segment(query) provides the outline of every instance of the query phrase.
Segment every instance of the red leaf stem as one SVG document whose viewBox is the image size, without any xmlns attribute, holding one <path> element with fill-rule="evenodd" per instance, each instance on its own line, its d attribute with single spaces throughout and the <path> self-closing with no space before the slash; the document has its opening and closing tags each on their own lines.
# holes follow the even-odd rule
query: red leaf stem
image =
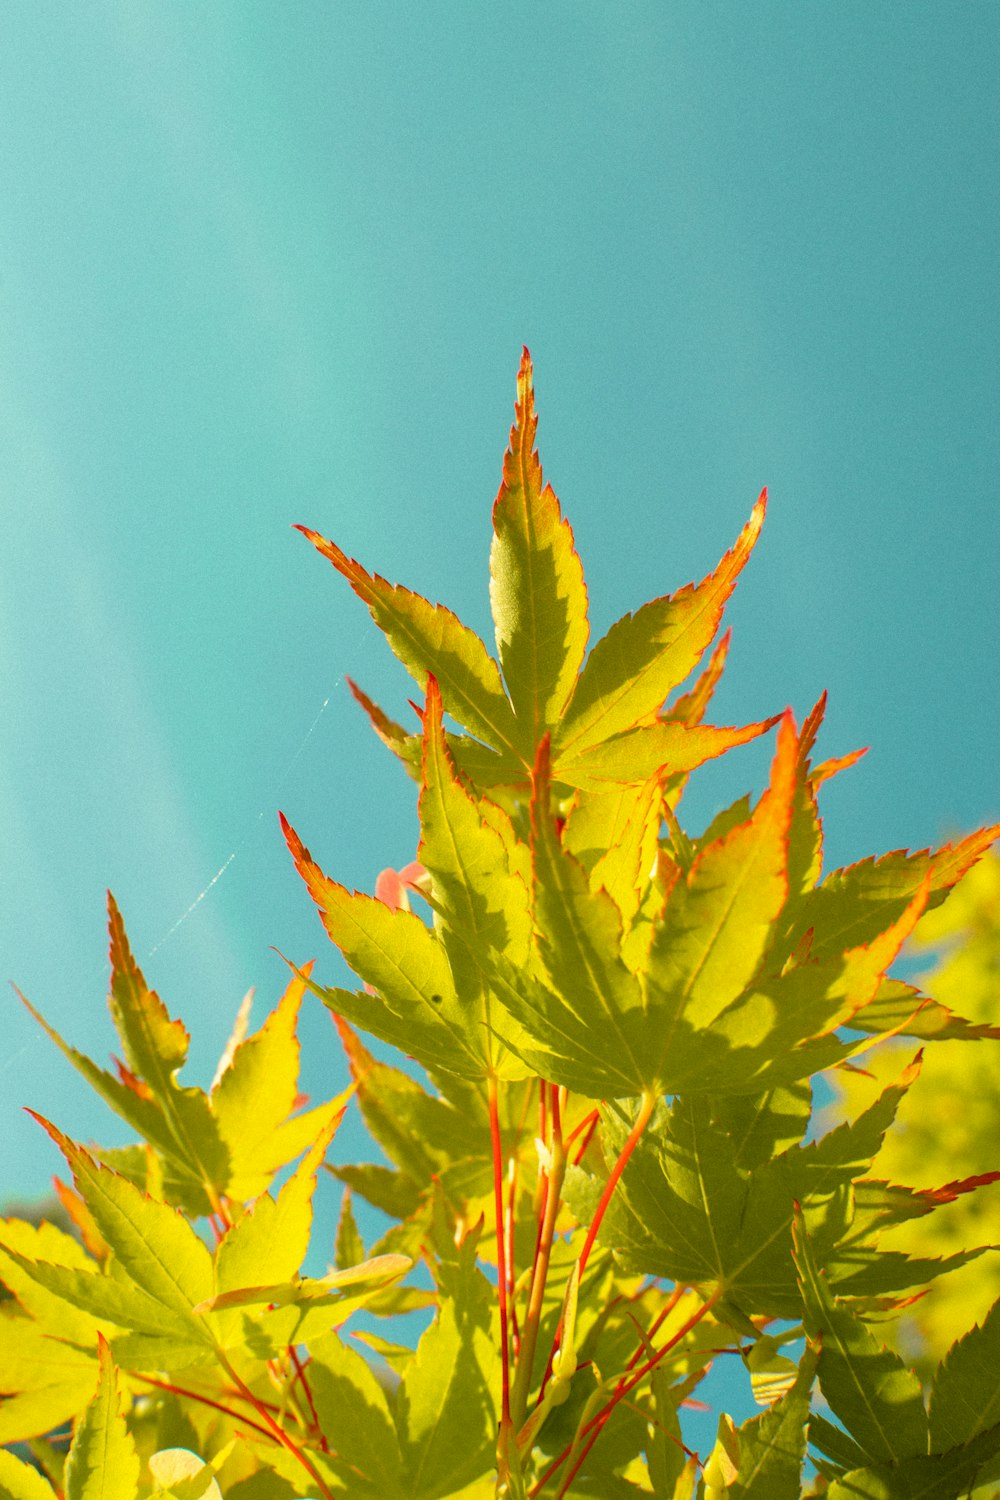
<svg viewBox="0 0 1000 1500">
<path fill-rule="evenodd" d="M 506 1430 L 511 1426 L 510 1405 L 509 1328 L 507 1272 L 504 1226 L 503 1159 L 500 1133 L 497 1078 L 491 1073 L 487 1081 L 493 1166 L 494 1196 L 498 1266 L 498 1293 L 501 1329 L 502 1395 L 501 1422 L 501 1442 L 506 1436 Z"/>
<path fill-rule="evenodd" d="M 335 1500 L 332 1493 L 307 1455 L 270 1414 L 266 1407 L 243 1381 L 221 1350 L 217 1350 L 217 1355 L 230 1377 L 246 1400 L 250 1402 L 266 1424 L 272 1435 L 280 1445 L 286 1448 L 309 1474 L 314 1483 L 318 1486 L 324 1500 Z"/>
<path fill-rule="evenodd" d="M 621 1377 L 610 1399 L 582 1429 L 578 1436 L 587 1436 L 587 1440 L 556 1496 L 556 1500 L 562 1499 L 618 1403 L 635 1388 L 680 1341 L 685 1338 L 710 1310 L 721 1295 L 721 1287 L 717 1287 L 709 1297 L 673 1336 L 630 1377 Z M 529 1500 L 535 1500 L 549 1480 L 573 1453 L 575 1438 L 552 1463 L 529 1493 Z"/>
<path fill-rule="evenodd" d="M 589 1229 L 580 1257 L 581 1276 L 618 1182 L 632 1154 L 648 1123 L 656 1104 L 656 1096 L 651 1093 L 643 1094 L 636 1120 L 608 1178 Z"/>
</svg>

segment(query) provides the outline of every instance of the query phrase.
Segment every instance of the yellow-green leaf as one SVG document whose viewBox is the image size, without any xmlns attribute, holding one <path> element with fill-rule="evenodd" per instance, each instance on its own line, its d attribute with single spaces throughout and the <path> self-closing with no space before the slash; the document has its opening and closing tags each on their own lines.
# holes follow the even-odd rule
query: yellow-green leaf
<svg viewBox="0 0 1000 1500">
<path fill-rule="evenodd" d="M 530 762 L 543 735 L 560 722 L 584 657 L 588 635 L 587 598 L 581 563 L 574 547 L 572 531 L 550 486 L 543 484 L 542 471 L 534 445 L 537 427 L 530 356 L 525 348 L 518 377 L 516 415 L 504 461 L 503 481 L 493 509 L 494 536 L 490 559 L 490 592 L 499 656 L 517 723 L 520 747 Z"/>
<path fill-rule="evenodd" d="M 483 642 L 450 611 L 376 575 L 370 575 L 334 543 L 302 525 L 299 529 L 348 581 L 358 596 L 367 604 L 375 622 L 384 633 L 392 649 L 423 690 L 428 673 L 433 673 L 440 685 L 447 711 L 469 730 L 498 750 L 516 751 L 518 731 L 510 705 L 505 694 L 496 662 L 490 657 Z M 393 725 L 388 737 L 395 739 Z"/>
<path fill-rule="evenodd" d="M 131 952 L 120 913 L 109 892 L 108 901 L 112 977 L 109 1004 L 131 1074 L 140 1079 L 160 1107 L 173 1142 L 171 1153 L 203 1187 L 209 1208 L 214 1208 L 228 1176 L 228 1158 L 206 1096 L 200 1089 L 178 1085 L 176 1074 L 187 1059 L 189 1037 L 182 1022 L 171 1018 L 156 992 L 150 989 Z"/>
<path fill-rule="evenodd" d="M 300 1272 L 308 1250 L 312 1218 L 312 1201 L 318 1170 L 341 1119 L 351 1090 L 347 1090 L 326 1106 L 326 1120 L 311 1147 L 295 1171 L 282 1187 L 276 1200 L 264 1193 L 225 1234 L 216 1251 L 216 1294 L 236 1288 L 288 1281 Z"/>
<path fill-rule="evenodd" d="M 75 1432 L 66 1467 L 66 1500 L 137 1500 L 140 1465 L 135 1445 L 121 1412 L 116 1370 L 106 1343 L 101 1339 L 99 1346 L 100 1374 L 96 1393 Z"/>
<path fill-rule="evenodd" d="M 715 635 L 725 605 L 759 535 L 766 508 L 766 495 L 763 491 L 734 548 L 726 554 L 715 571 L 697 585 L 689 585 L 676 594 L 654 600 L 620 619 L 592 649 L 556 739 L 556 759 L 561 762 L 656 716 L 672 690 L 688 676 Z"/>
<path fill-rule="evenodd" d="M 141 1291 L 196 1328 L 190 1309 L 212 1293 L 212 1261 L 208 1250 L 184 1217 L 169 1206 L 152 1199 L 119 1174 L 97 1163 L 92 1156 L 37 1114 L 30 1111 L 61 1149 L 73 1172 L 76 1185 L 120 1265 Z"/>
<path fill-rule="evenodd" d="M 351 893 L 325 875 L 285 819 L 281 822 L 295 862 L 320 912 L 326 931 L 358 974 L 378 995 L 354 994 L 338 989 L 326 990 L 307 982 L 334 1012 L 418 1057 L 424 1065 L 469 1077 L 481 1077 L 489 1070 L 484 1060 L 482 1017 L 458 995 L 444 946 L 414 913 L 401 909 L 393 911 L 381 901 L 359 892 Z"/>
<path fill-rule="evenodd" d="M 55 1492 L 49 1483 L 36 1469 L 21 1461 L 11 1452 L 0 1450 L 0 1500 L 55 1500 Z"/>
<path fill-rule="evenodd" d="M 553 780 L 592 791 L 606 789 L 610 783 L 637 783 L 655 775 L 674 776 L 689 772 L 700 765 L 764 734 L 778 722 L 778 716 L 744 727 L 720 727 L 705 725 L 691 725 L 668 719 L 626 731 L 581 752 L 574 747 L 565 752 L 553 751 Z"/>
<path fill-rule="evenodd" d="M 650 949 L 647 981 L 652 1005 L 662 996 L 671 1011 L 695 1029 L 706 1028 L 743 992 L 755 975 L 787 895 L 788 834 L 795 790 L 798 742 L 790 713 L 782 723 L 768 788 L 750 818 L 701 850 L 685 880 L 676 883 Z M 665 1057 L 669 1047 L 669 1031 L 662 1036 Z"/>
</svg>

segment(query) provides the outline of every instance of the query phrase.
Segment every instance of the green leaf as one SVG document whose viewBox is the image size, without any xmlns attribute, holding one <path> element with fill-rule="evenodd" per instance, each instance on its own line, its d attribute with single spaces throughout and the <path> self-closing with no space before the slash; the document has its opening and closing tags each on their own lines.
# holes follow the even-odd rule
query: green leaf
<svg viewBox="0 0 1000 1500">
<path fill-rule="evenodd" d="M 919 1380 L 896 1354 L 880 1346 L 860 1318 L 834 1299 L 817 1265 L 800 1216 L 795 1223 L 795 1253 L 806 1311 L 807 1330 L 822 1341 L 819 1368 L 820 1385 L 829 1406 L 871 1460 L 896 1462 L 928 1452 L 928 1423 Z"/>
<path fill-rule="evenodd" d="M 422 690 L 431 672 L 439 683 L 447 712 L 493 748 L 517 756 L 521 735 L 501 682 L 499 668 L 478 636 L 462 624 L 452 612 L 376 575 L 372 576 L 333 543 L 304 526 L 297 527 L 348 581 L 358 596 L 367 604 L 374 620 L 385 635 L 390 646 Z"/>
<path fill-rule="evenodd" d="M 644 1059 L 638 1055 L 626 1016 L 641 1009 L 641 995 L 638 981 L 621 959 L 622 917 L 610 896 L 603 890 L 592 891 L 584 868 L 559 844 L 552 812 L 548 742 L 542 743 L 535 769 L 532 820 L 536 910 L 541 955 L 556 998 L 545 1020 L 565 1031 L 576 1043 L 577 1055 L 603 1056 L 625 1086 L 602 1091 L 623 1095 L 642 1092 L 646 1078 Z M 517 1017 L 530 1033 L 534 1030 L 524 1006 Z M 568 1061 L 574 1060 L 572 1042 Z"/>
<path fill-rule="evenodd" d="M 813 1252 L 826 1267 L 829 1281 L 839 1283 L 840 1275 L 872 1260 L 873 1246 L 844 1254 L 836 1248 L 851 1228 L 852 1185 L 868 1171 L 893 1120 L 901 1100 L 917 1073 L 911 1066 L 853 1124 L 844 1124 L 806 1145 L 794 1148 L 757 1167 L 750 1176 L 745 1214 L 731 1255 L 740 1268 L 736 1281 L 748 1309 L 796 1316 L 800 1308 L 791 1253 L 794 1204 L 801 1205 Z"/>
<path fill-rule="evenodd" d="M 1000 833 L 1000 825 L 980 830 L 955 845 L 946 845 L 932 853 L 926 849 L 915 853 L 899 850 L 833 872 L 802 901 L 796 920 L 793 942 L 811 928 L 814 932 L 812 955 L 819 958 L 847 947 L 856 947 L 869 943 L 892 922 L 897 920 L 926 880 L 928 892 L 927 907 L 933 909 Z"/>
<path fill-rule="evenodd" d="M 748 1095 L 722 1096 L 712 1102 L 713 1119 L 729 1136 L 729 1149 L 734 1165 L 747 1171 L 760 1167 L 801 1141 L 809 1125 L 812 1105 L 812 1091 L 808 1082 L 799 1082 L 788 1087 L 779 1087 L 756 1096 Z"/>
<path fill-rule="evenodd" d="M 210 1337 L 191 1314 L 192 1307 L 211 1295 L 213 1280 L 211 1254 L 187 1221 L 174 1209 L 147 1196 L 126 1179 L 102 1165 L 42 1117 L 29 1110 L 57 1144 L 71 1167 L 76 1185 L 120 1265 L 139 1289 L 185 1322 L 205 1341 Z"/>
<path fill-rule="evenodd" d="M 726 1137 L 711 1121 L 711 1106 L 706 1099 L 680 1098 L 667 1110 L 661 1105 L 633 1153 L 601 1228 L 600 1242 L 622 1252 L 630 1268 L 692 1285 L 727 1281 L 730 1274 L 730 1248 L 736 1242 L 745 1205 L 746 1185 L 726 1149 Z M 623 1145 L 632 1122 L 613 1106 L 604 1110 L 606 1149 L 615 1156 Z"/>
<path fill-rule="evenodd" d="M 463 1244 L 456 1264 L 439 1266 L 440 1300 L 437 1318 L 422 1336 L 413 1359 L 405 1369 L 397 1401 L 397 1423 L 406 1478 L 406 1493 L 414 1500 L 438 1500 L 477 1478 L 494 1464 L 501 1364 L 492 1325 L 493 1293 L 475 1263 L 475 1237 Z"/>
<path fill-rule="evenodd" d="M 389 1159 L 400 1167 L 416 1187 L 422 1188 L 451 1158 L 459 1117 L 446 1101 L 434 1097 L 411 1075 L 375 1058 L 346 1023 L 338 1019 L 337 1026 L 355 1084 L 356 1096 L 365 1126 Z"/>
<path fill-rule="evenodd" d="M 972 1023 L 936 1000 L 923 995 L 918 988 L 896 979 L 887 979 L 882 982 L 874 998 L 850 1018 L 850 1028 L 873 1034 L 889 1033 L 929 1040 L 955 1040 L 1000 1039 L 1000 1027 L 986 1023 Z"/>
<path fill-rule="evenodd" d="M 116 1370 L 105 1341 L 99 1341 L 100 1374 L 96 1394 L 76 1430 L 66 1466 L 66 1500 L 137 1500 L 140 1465 L 134 1442 L 121 1414 Z"/>
<path fill-rule="evenodd" d="M 841 1255 L 837 1247 L 850 1225 L 851 1184 L 868 1169 L 914 1072 L 908 1069 L 898 1084 L 887 1090 L 853 1125 L 843 1125 L 819 1139 L 763 1159 L 747 1149 L 744 1119 L 730 1108 L 730 1101 L 684 1096 L 655 1118 L 631 1158 L 601 1230 L 601 1242 L 617 1249 L 630 1268 L 681 1282 L 718 1285 L 725 1295 L 727 1310 L 791 1319 L 801 1314 L 801 1299 L 792 1258 L 792 1220 L 798 1202 L 814 1237 L 814 1253 L 847 1273 L 872 1261 L 872 1248 Z M 789 1111 L 788 1095 L 780 1091 L 753 1103 L 760 1144 L 787 1132 L 801 1134 L 802 1114 Z M 631 1122 L 610 1108 L 605 1114 L 605 1148 L 614 1155 L 621 1149 Z M 726 1128 L 734 1120 L 739 1134 Z"/>
<path fill-rule="evenodd" d="M 799 1500 L 803 1465 L 806 1454 L 806 1426 L 809 1416 L 810 1397 L 816 1369 L 816 1355 L 807 1349 L 802 1358 L 794 1384 L 768 1411 L 745 1422 L 739 1429 L 739 1467 L 737 1480 L 727 1491 L 732 1500 Z"/>
<path fill-rule="evenodd" d="M 657 1496 L 672 1496 L 685 1467 L 685 1456 L 678 1412 L 676 1393 L 671 1390 L 669 1373 L 659 1366 L 650 1373 L 650 1385 L 653 1402 L 652 1418 L 649 1423 L 646 1446 L 646 1461 L 653 1492 Z"/>
<path fill-rule="evenodd" d="M 46 1291 L 49 1295 L 87 1313 L 102 1326 L 108 1324 L 158 1334 L 181 1334 L 191 1338 L 191 1327 L 188 1319 L 145 1292 L 113 1262 L 108 1275 L 100 1274 L 95 1265 L 88 1269 L 32 1260 L 7 1246 L 6 1253 L 24 1275 Z M 79 1323 L 67 1309 L 62 1323 L 79 1337 Z M 61 1326 L 57 1314 L 46 1321 L 57 1331 Z M 90 1321 L 91 1339 L 98 1325 Z"/>
<path fill-rule="evenodd" d="M 524 1069 L 516 1059 L 508 1059 L 498 1046 L 492 1022 L 493 1001 L 489 983 L 489 959 L 495 951 L 518 967 L 527 964 L 531 946 L 532 921 L 527 886 L 511 861 L 517 841 L 507 813 L 489 803 L 478 804 L 457 776 L 444 738 L 442 700 L 434 677 L 428 677 L 424 718 L 423 781 L 419 803 L 421 834 L 418 857 L 432 876 L 437 932 L 447 952 L 458 996 L 478 1022 L 478 1038 L 485 1072 L 521 1076 Z"/>
<path fill-rule="evenodd" d="M 55 1500 L 56 1493 L 48 1482 L 36 1469 L 21 1461 L 9 1452 L 0 1450 L 0 1500 Z"/>
<path fill-rule="evenodd" d="M 338 1166 L 331 1169 L 334 1175 L 352 1191 L 393 1219 L 406 1220 L 417 1211 L 420 1201 L 420 1192 L 413 1179 L 406 1174 L 376 1164 L 364 1163 L 356 1165 Z"/>
<path fill-rule="evenodd" d="M 351 1189 L 345 1188 L 342 1198 L 335 1241 L 334 1264 L 336 1269 L 340 1270 L 364 1260 L 367 1252 L 353 1212 Z"/>
<path fill-rule="evenodd" d="M 421 742 L 419 735 L 409 734 L 403 727 L 393 720 L 348 676 L 346 680 L 348 688 L 355 700 L 365 712 L 375 732 L 382 741 L 398 758 L 415 779 L 420 780 Z"/>
<path fill-rule="evenodd" d="M 92 1317 L 69 1308 L 61 1298 L 47 1291 L 12 1255 L 24 1256 L 32 1262 L 45 1261 L 72 1268 L 91 1276 L 97 1269 L 96 1264 L 77 1239 L 45 1220 L 37 1226 L 16 1218 L 0 1220 L 0 1280 L 17 1298 L 22 1307 L 41 1325 L 58 1332 L 60 1337 L 88 1347 L 93 1346 L 97 1329 Z"/>
<path fill-rule="evenodd" d="M 665 719 L 621 733 L 585 751 L 553 751 L 553 779 L 586 790 L 606 790 L 609 784 L 642 782 L 655 775 L 675 777 L 684 774 L 738 746 L 745 744 L 767 732 L 778 722 L 779 716 L 743 727 L 723 727 L 696 725 Z"/>
<path fill-rule="evenodd" d="M 406 1496 L 399 1441 L 384 1392 L 366 1361 L 358 1354 L 344 1345 L 335 1333 L 315 1343 L 309 1369 L 309 1381 L 323 1433 L 340 1458 L 357 1471 L 356 1494 L 369 1494 L 383 1500 Z"/>
<path fill-rule="evenodd" d="M 179 1158 L 177 1144 L 158 1102 L 149 1095 L 139 1080 L 119 1078 L 98 1067 L 91 1059 L 66 1043 L 24 995 L 14 988 L 25 1007 L 67 1059 L 114 1111 L 141 1136 L 172 1162 L 178 1174 L 195 1188 L 199 1210 L 205 1198 L 198 1182 Z"/>
<path fill-rule="evenodd" d="M 0 1388 L 5 1394 L 0 1404 L 0 1444 L 27 1439 L 54 1429 L 78 1414 L 93 1395 L 96 1366 L 93 1351 L 95 1336 L 89 1348 L 79 1348 L 55 1336 L 55 1329 L 44 1331 L 38 1324 L 6 1307 L 0 1319 Z"/>
<path fill-rule="evenodd" d="M 189 1036 L 181 1021 L 171 1019 L 156 992 L 150 989 L 132 955 L 118 908 L 109 892 L 108 901 L 112 977 L 109 1004 L 131 1074 L 141 1079 L 159 1105 L 174 1143 L 172 1153 L 204 1188 L 208 1205 L 214 1208 L 228 1178 L 228 1158 L 205 1094 L 200 1089 L 179 1086 L 175 1076 L 187 1058 Z"/>
<path fill-rule="evenodd" d="M 544 734 L 558 724 L 573 690 L 584 657 L 588 635 L 587 598 L 582 569 L 569 523 L 562 517 L 558 501 L 550 486 L 544 486 L 541 467 L 534 446 L 537 427 L 530 356 L 525 348 L 518 377 L 516 415 L 504 461 L 503 481 L 493 509 L 494 536 L 490 558 L 490 593 L 499 656 L 518 728 L 522 751 L 526 751 L 529 764 Z"/>
<path fill-rule="evenodd" d="M 980 1471 L 1000 1448 L 1000 1429 L 994 1427 L 968 1445 L 954 1448 L 945 1453 L 934 1453 L 911 1457 L 895 1464 L 878 1464 L 852 1471 L 835 1480 L 825 1492 L 825 1500 L 952 1500 L 969 1495 Z"/>
<path fill-rule="evenodd" d="M 280 1190 L 277 1201 L 264 1193 L 225 1234 L 216 1251 L 215 1295 L 239 1288 L 288 1281 L 299 1273 L 308 1251 L 312 1218 L 312 1200 L 318 1170 L 343 1115 L 345 1095 L 327 1105 L 327 1120 L 306 1156 Z"/>
<path fill-rule="evenodd" d="M 380 900 L 360 893 L 351 893 L 325 876 L 285 819 L 281 822 L 296 865 L 319 910 L 327 931 L 353 968 L 379 995 L 355 994 L 338 989 L 324 990 L 307 980 L 308 985 L 334 1012 L 415 1056 L 426 1066 L 473 1078 L 484 1075 L 484 1063 L 481 1018 L 468 1010 L 458 996 L 444 947 L 415 914 L 402 909 L 392 910 Z"/>
<path fill-rule="evenodd" d="M 306 980 L 294 975 L 277 1006 L 257 1032 L 237 1045 L 228 1066 L 223 1070 L 211 1093 L 211 1107 L 230 1162 L 225 1194 L 244 1203 L 269 1189 L 274 1174 L 304 1147 L 286 1127 L 297 1104 L 300 1049 L 295 1030 Z M 320 1127 L 315 1121 L 313 1135 Z"/>
<path fill-rule="evenodd" d="M 658 775 L 633 786 L 614 786 L 606 791 L 578 795 L 564 829 L 563 845 L 586 869 L 591 890 L 605 889 L 618 908 L 624 930 L 628 930 L 638 912 L 642 894 L 648 884 L 648 873 L 654 862 L 661 816 L 662 790 Z"/>
<path fill-rule="evenodd" d="M 284 1282 L 240 1286 L 222 1291 L 200 1306 L 198 1310 L 225 1310 L 268 1303 L 276 1307 L 294 1305 L 308 1309 L 320 1306 L 342 1308 L 348 1303 L 360 1305 L 372 1290 L 378 1290 L 407 1273 L 413 1264 L 408 1256 L 396 1254 L 376 1255 L 360 1264 L 329 1272 L 321 1278 L 291 1276 Z"/>
<path fill-rule="evenodd" d="M 832 1034 L 871 999 L 923 910 L 927 886 L 922 886 L 897 921 L 869 944 L 819 963 L 810 960 L 755 984 L 718 1016 L 708 1032 L 682 1027 L 676 1036 L 670 1066 L 663 1079 L 664 1092 L 681 1092 L 688 1089 L 758 1093 L 779 1085 L 787 1085 L 844 1059 L 855 1049 Z"/>
<path fill-rule="evenodd" d="M 929 1411 L 931 1444 L 935 1452 L 967 1443 L 984 1431 L 1000 1424 L 1000 1300 L 992 1308 L 983 1323 L 974 1327 L 951 1348 L 935 1374 L 931 1392 Z"/>
<path fill-rule="evenodd" d="M 787 850 L 798 759 L 798 742 L 791 714 L 786 714 L 780 731 L 769 786 L 750 818 L 701 850 L 685 881 L 678 882 L 671 892 L 664 918 L 656 933 L 649 955 L 648 982 L 655 999 L 696 1029 L 706 1028 L 749 986 L 763 958 L 773 928 L 787 896 Z M 670 1032 L 665 1030 L 663 1045 L 665 1054 L 670 1045 Z"/>
<path fill-rule="evenodd" d="M 725 605 L 759 535 L 766 509 L 766 495 L 763 491 L 735 547 L 722 560 L 717 569 L 698 585 L 689 585 L 672 596 L 656 599 L 620 619 L 591 651 L 557 737 L 557 751 L 577 754 L 658 714 L 670 692 L 688 676 L 716 633 Z"/>
</svg>

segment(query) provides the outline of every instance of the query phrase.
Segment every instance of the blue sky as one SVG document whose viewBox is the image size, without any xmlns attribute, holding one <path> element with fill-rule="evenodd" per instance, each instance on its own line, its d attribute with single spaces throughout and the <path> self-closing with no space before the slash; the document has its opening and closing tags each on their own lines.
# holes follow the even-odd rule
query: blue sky
<svg viewBox="0 0 1000 1500">
<path fill-rule="evenodd" d="M 307 522 L 378 571 L 445 602 L 486 633 L 489 525 L 523 342 L 535 355 L 542 460 L 574 526 L 590 584 L 594 637 L 624 610 L 705 574 L 733 541 L 763 483 L 772 495 L 765 533 L 728 613 L 736 635 L 717 720 L 742 722 L 831 693 L 822 753 L 872 745 L 868 758 L 828 789 L 825 808 L 830 862 L 931 842 L 998 816 L 997 181 L 999 12 L 991 5 L 822 6 L 775 0 L 740 8 L 708 0 L 423 6 L 94 0 L 80 8 L 38 0 L 7 15 L 0 64 L 0 506 L 3 512 L 0 966 L 71 1041 L 103 1059 L 108 1051 L 103 890 L 113 888 L 148 976 L 193 1031 L 191 1077 L 207 1083 L 243 992 L 256 985 L 258 1023 L 285 983 L 273 946 L 335 978 L 334 958 L 282 844 L 275 810 L 282 807 L 332 875 L 369 890 L 380 867 L 412 859 L 417 829 L 410 783 L 366 729 L 342 684 L 349 672 L 399 717 L 411 690 L 358 601 L 290 525 Z M 2 1195 L 41 1192 L 58 1159 L 19 1105 L 32 1104 L 78 1138 L 125 1138 L 10 997 L 4 1003 Z M 748 748 L 707 773 L 688 810 L 694 825 L 762 778 L 766 751 Z M 343 1085 L 329 1020 L 316 1004 L 305 1019 L 305 1084 L 315 1096 Z"/>
</svg>

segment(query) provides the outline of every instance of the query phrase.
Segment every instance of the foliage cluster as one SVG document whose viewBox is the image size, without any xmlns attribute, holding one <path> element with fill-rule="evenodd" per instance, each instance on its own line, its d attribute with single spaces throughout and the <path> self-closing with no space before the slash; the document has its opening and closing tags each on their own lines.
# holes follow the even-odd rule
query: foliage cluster
<svg viewBox="0 0 1000 1500">
<path fill-rule="evenodd" d="M 73 1175 L 58 1191 L 77 1233 L 13 1218 L 0 1225 L 0 1275 L 14 1297 L 2 1305 L 0 1443 L 29 1442 L 38 1467 L 0 1451 L 0 1495 L 7 1500 L 113 1500 L 370 1496 L 383 1500 L 485 1500 L 486 1496 L 792 1500 L 803 1493 L 888 1500 L 961 1496 L 1000 1470 L 1000 1303 L 920 1377 L 882 1342 L 891 1319 L 942 1273 L 973 1262 L 980 1246 L 899 1249 L 886 1241 L 999 1176 L 993 1169 L 907 1187 L 873 1169 L 921 1069 L 920 1045 L 974 1048 L 1000 1036 L 983 1009 L 971 1018 L 887 973 L 923 912 L 937 909 L 998 833 L 991 828 L 933 852 L 896 852 L 823 875 L 819 787 L 858 757 L 815 762 L 823 699 L 800 726 L 790 712 L 739 728 L 705 722 L 729 642 L 711 643 L 765 518 L 763 494 L 735 545 L 707 578 L 623 616 L 588 653 L 587 593 L 571 530 L 537 462 L 531 364 L 526 353 L 493 524 L 490 588 L 498 657 L 450 612 L 369 572 L 315 532 L 305 533 L 361 598 L 424 696 L 412 734 L 353 687 L 374 728 L 419 785 L 420 844 L 414 864 L 382 875 L 374 895 L 349 891 L 327 875 L 286 822 L 287 844 L 330 936 L 361 981 L 361 988 L 322 987 L 304 966 L 255 1035 L 242 1012 L 210 1090 L 180 1083 L 189 1035 L 145 982 L 111 902 L 111 1006 L 123 1057 L 107 1072 L 38 1022 L 140 1139 L 125 1149 L 84 1148 L 43 1120 Z M 315 1182 L 350 1095 L 389 1162 L 336 1168 L 345 1190 L 332 1267 L 321 1277 L 304 1274 Z M 693 771 L 777 727 L 768 788 L 723 810 L 701 834 L 681 827 L 680 801 Z M 308 991 L 334 1012 L 353 1076 L 349 1091 L 306 1109 L 298 1091 L 297 1014 Z M 692 1452 L 685 1416 L 708 1369 L 721 1358 L 742 1366 L 761 1411 L 738 1426 L 723 1412 L 711 1453 Z M 818 1134 L 813 1081 L 861 1067 L 873 1047 L 905 1037 L 906 1053 L 851 1117 Z M 424 1307 L 434 1314 L 414 1350 L 393 1341 L 395 1315 Z M 357 1194 L 390 1218 L 377 1244 L 364 1245 L 351 1206 Z M 419 1063 L 419 1076 L 374 1057 L 358 1033 L 363 1030 Z M 358 1309 L 387 1320 L 384 1335 L 348 1332 Z"/>
</svg>

